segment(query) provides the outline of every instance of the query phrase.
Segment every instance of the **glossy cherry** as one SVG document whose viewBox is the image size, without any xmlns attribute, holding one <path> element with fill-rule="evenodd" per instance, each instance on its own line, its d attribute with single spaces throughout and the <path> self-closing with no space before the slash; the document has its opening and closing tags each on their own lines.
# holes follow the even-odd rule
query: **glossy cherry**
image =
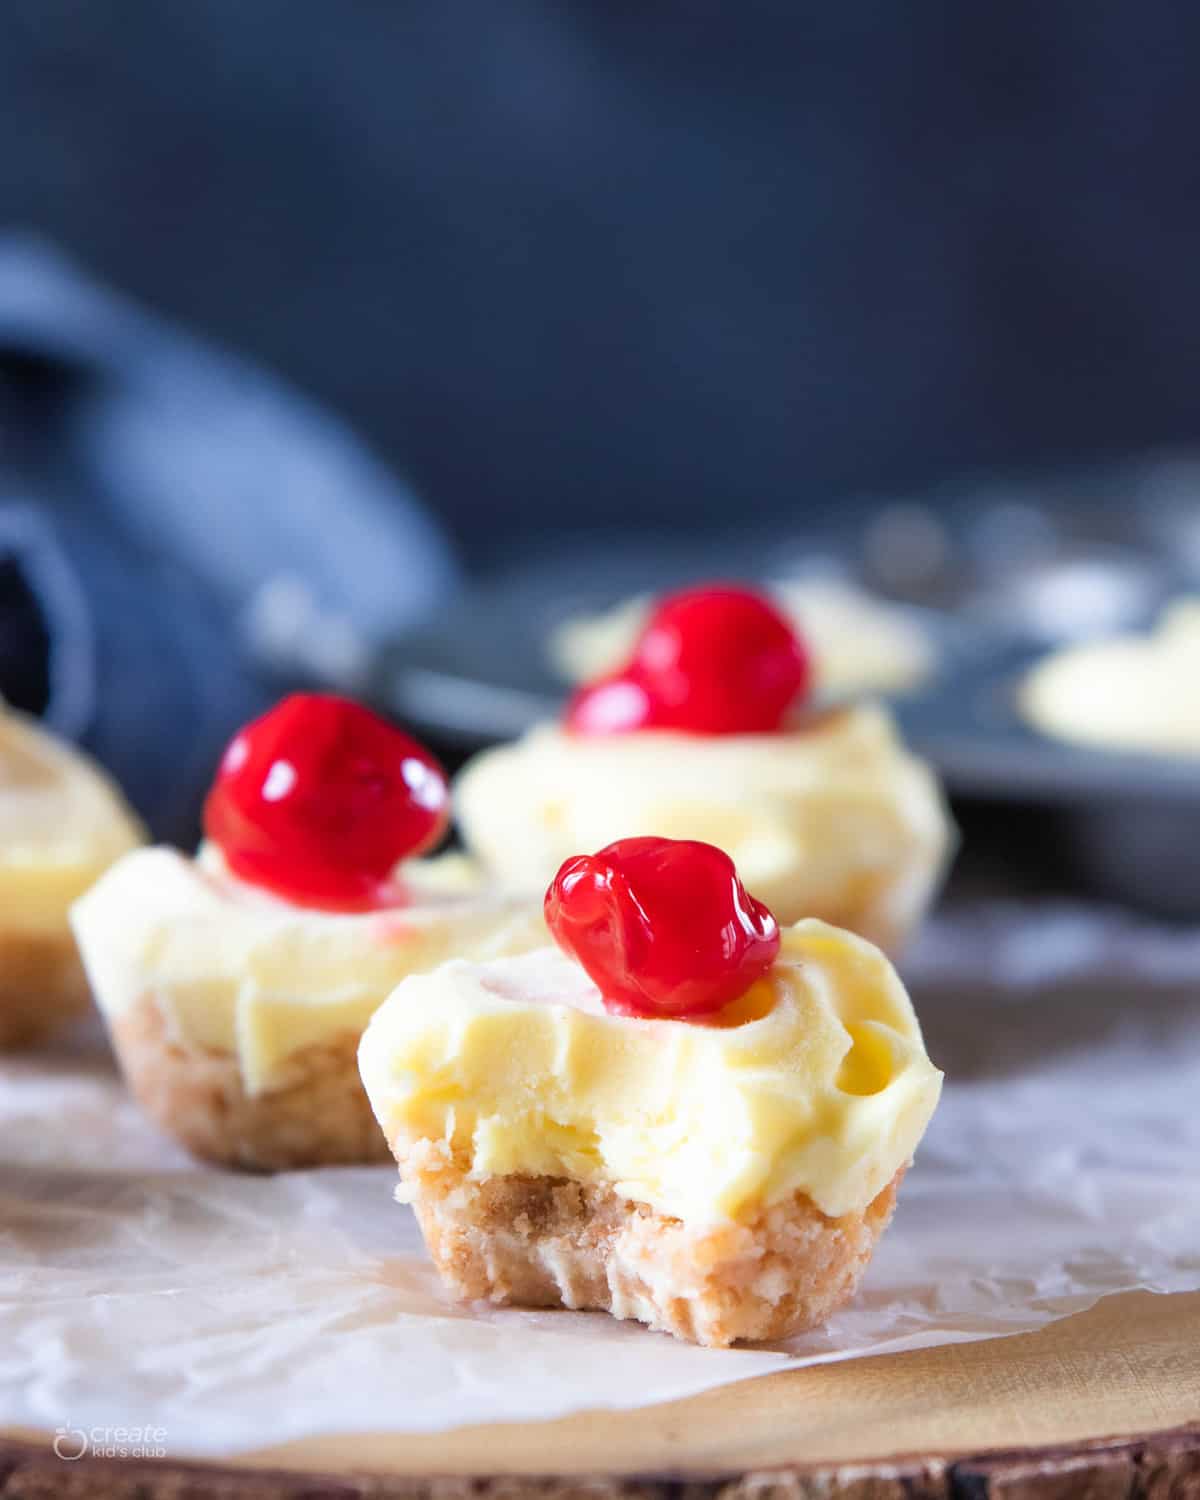
<svg viewBox="0 0 1200 1500">
<path fill-rule="evenodd" d="M 240 731 L 226 749 L 204 811 L 205 834 L 220 847 L 233 873 L 301 905 L 338 910 L 363 910 L 395 902 L 398 893 L 389 880 L 398 861 L 432 846 L 445 830 L 449 814 L 448 781 L 443 769 L 424 747 L 361 705 L 332 694 L 295 694 Z"/>
<path fill-rule="evenodd" d="M 560 947 L 579 962 L 597 986 L 609 1011 L 646 1017 L 686 1019 L 710 1015 L 744 994 L 771 966 L 780 949 L 779 926 L 769 909 L 746 892 L 728 855 L 708 843 L 652 837 L 619 840 L 593 855 L 576 856 L 564 862 L 544 898 L 547 924 Z"/>
<path fill-rule="evenodd" d="M 567 710 L 567 728 L 582 734 L 605 734 L 643 728 L 671 729 L 700 734 L 767 733 L 779 730 L 810 687 L 810 656 L 785 615 L 763 594 L 731 585 L 691 589 L 662 599 L 640 637 L 626 667 L 580 689 Z"/>
</svg>

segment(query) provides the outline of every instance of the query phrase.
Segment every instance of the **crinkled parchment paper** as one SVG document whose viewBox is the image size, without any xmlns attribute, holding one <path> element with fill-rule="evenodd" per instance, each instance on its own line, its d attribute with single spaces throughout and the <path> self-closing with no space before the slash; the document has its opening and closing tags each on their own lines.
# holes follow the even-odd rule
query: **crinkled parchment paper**
<svg viewBox="0 0 1200 1500">
<path fill-rule="evenodd" d="M 947 1092 L 859 1298 L 823 1330 L 780 1347 L 706 1351 L 598 1315 L 464 1308 L 445 1301 L 424 1256 L 410 1211 L 393 1203 L 390 1168 L 316 1171 L 260 1179 L 200 1169 L 144 1125 L 120 1086 L 97 1032 L 57 1051 L 0 1063 L 0 1427 L 157 1427 L 173 1455 L 220 1456 L 317 1433 L 428 1430 L 469 1423 L 556 1417 L 586 1407 L 646 1405 L 786 1366 L 1030 1330 L 1118 1290 L 1184 1291 L 1200 1288 L 1200 941 L 1093 912 L 993 909 L 934 925 L 907 966 L 934 1058 L 948 1071 Z"/>
</svg>

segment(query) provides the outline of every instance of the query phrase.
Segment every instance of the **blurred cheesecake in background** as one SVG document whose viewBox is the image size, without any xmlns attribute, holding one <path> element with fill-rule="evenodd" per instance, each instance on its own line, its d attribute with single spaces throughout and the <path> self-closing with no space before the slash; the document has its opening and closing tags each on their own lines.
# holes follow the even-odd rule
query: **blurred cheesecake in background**
<svg viewBox="0 0 1200 1500">
<path fill-rule="evenodd" d="M 1018 694 L 1021 713 L 1032 726 L 1051 738 L 1097 749 L 1174 756 L 1200 756 L 1200 596 L 1179 599 L 1165 610 L 1154 629 L 1144 634 L 1121 634 L 1068 647 L 1050 654 L 1027 674 Z"/>
<path fill-rule="evenodd" d="M 715 844 L 733 857 L 749 889 L 789 924 L 811 915 L 855 931 L 894 952 L 919 922 L 940 882 L 952 843 L 951 825 L 936 779 L 928 767 L 906 751 L 886 710 L 876 704 L 838 709 L 779 733 L 702 737 L 659 731 L 586 738 L 556 724 L 541 725 L 513 744 L 482 753 L 462 771 L 454 793 L 462 835 L 475 856 L 503 882 L 534 894 L 546 885 L 564 859 L 577 848 L 596 848 L 632 833 L 698 839 Z"/>
<path fill-rule="evenodd" d="M 0 704 L 0 1047 L 34 1044 L 87 1009 L 88 988 L 67 917 L 70 907 L 112 863 L 143 840 L 143 830 L 113 781 L 80 751 L 47 733 L 37 722 Z"/>
<path fill-rule="evenodd" d="M 943 876 L 953 843 L 953 829 L 936 776 L 904 746 L 887 710 L 872 704 L 824 708 L 810 704 L 814 665 L 806 642 L 767 596 L 720 585 L 667 597 L 652 614 L 624 666 L 577 691 L 563 721 L 543 723 L 514 743 L 482 752 L 463 769 L 455 785 L 455 808 L 461 833 L 472 854 L 503 884 L 536 895 L 571 853 L 635 835 L 702 840 L 731 854 L 749 889 L 787 925 L 811 915 L 850 929 L 894 952 L 920 920 Z"/>
<path fill-rule="evenodd" d="M 824 702 L 864 694 L 901 695 L 916 690 L 930 679 L 936 668 L 936 646 L 911 612 L 877 598 L 844 580 L 826 575 L 774 582 L 765 590 L 806 642 L 813 658 L 815 695 Z M 584 682 L 616 668 L 629 656 L 655 605 L 652 597 L 642 595 L 602 613 L 568 620 L 550 635 L 549 652 L 553 665 L 568 682 Z"/>
</svg>

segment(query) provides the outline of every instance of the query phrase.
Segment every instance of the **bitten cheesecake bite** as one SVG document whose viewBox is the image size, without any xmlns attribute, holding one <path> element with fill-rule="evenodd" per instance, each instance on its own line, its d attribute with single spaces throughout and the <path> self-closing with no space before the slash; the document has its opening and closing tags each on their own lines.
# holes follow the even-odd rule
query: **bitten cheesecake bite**
<svg viewBox="0 0 1200 1500">
<path fill-rule="evenodd" d="M 88 989 L 68 920 L 70 905 L 112 862 L 143 840 L 143 830 L 112 781 L 85 756 L 0 702 L 0 1049 L 35 1044 L 88 1009 Z"/>
<path fill-rule="evenodd" d="M 893 951 L 920 921 L 942 877 L 953 845 L 952 825 L 933 772 L 905 749 L 885 708 L 868 704 L 816 711 L 807 705 L 812 673 L 808 650 L 772 603 L 748 591 L 720 586 L 673 596 L 658 606 L 627 665 L 577 692 L 562 723 L 538 726 L 517 743 L 484 752 L 465 768 L 455 786 L 456 809 L 465 842 L 495 877 L 516 889 L 541 890 L 573 849 L 597 847 L 629 833 L 704 840 L 728 851 L 751 892 L 766 901 L 785 924 L 810 915 L 842 925 Z"/>
<path fill-rule="evenodd" d="M 852 1296 L 893 1210 L 897 1188 L 937 1103 L 942 1078 L 925 1051 L 910 1001 L 887 959 L 869 943 L 814 919 L 781 931 L 767 908 L 746 893 L 727 855 L 705 844 L 640 837 L 566 863 L 547 894 L 547 921 L 560 946 L 483 964 L 457 961 L 403 982 L 370 1022 L 358 1051 L 364 1086 L 401 1170 L 401 1197 L 412 1204 L 434 1263 L 455 1296 L 526 1306 L 602 1309 L 704 1345 L 779 1338 L 817 1325 Z"/>
<path fill-rule="evenodd" d="M 458 955 L 481 959 L 528 949 L 546 940 L 538 907 L 490 891 L 462 857 L 414 858 L 442 834 L 447 817 L 446 775 L 424 748 L 358 705 L 326 695 L 297 695 L 239 733 L 225 755 L 204 815 L 208 839 L 196 858 L 163 847 L 127 855 L 72 911 L 86 968 L 127 1080 L 149 1117 L 201 1158 L 228 1165 L 265 1170 L 387 1159 L 387 1148 L 361 1088 L 354 1054 L 370 1014 L 401 979 Z"/>
</svg>

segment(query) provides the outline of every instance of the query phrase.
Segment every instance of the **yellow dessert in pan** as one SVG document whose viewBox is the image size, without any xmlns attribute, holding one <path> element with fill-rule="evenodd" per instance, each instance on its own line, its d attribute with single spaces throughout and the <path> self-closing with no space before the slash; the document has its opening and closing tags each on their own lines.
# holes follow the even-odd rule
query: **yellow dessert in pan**
<svg viewBox="0 0 1200 1500">
<path fill-rule="evenodd" d="M 1200 599 L 1179 599 L 1164 612 L 1155 629 L 1145 634 L 1108 637 L 1064 648 L 1049 655 L 1026 675 L 1018 697 L 1023 715 L 1035 728 L 1052 738 L 1099 750 L 1184 757 L 1200 756 Z"/>
</svg>

